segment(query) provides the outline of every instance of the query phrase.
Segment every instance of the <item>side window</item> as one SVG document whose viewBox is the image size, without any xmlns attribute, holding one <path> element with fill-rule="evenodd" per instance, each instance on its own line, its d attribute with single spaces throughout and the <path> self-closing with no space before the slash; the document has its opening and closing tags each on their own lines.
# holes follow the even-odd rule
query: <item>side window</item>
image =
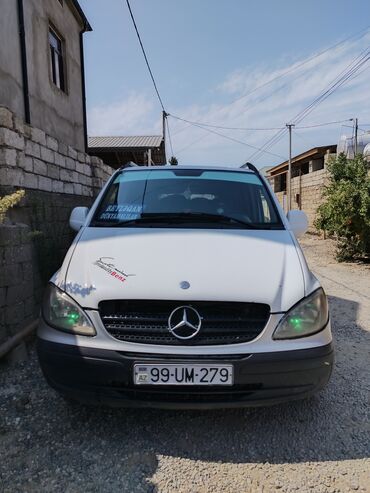
<svg viewBox="0 0 370 493">
<path fill-rule="evenodd" d="M 50 26 L 49 31 L 49 41 L 50 53 L 51 67 L 52 81 L 58 88 L 64 92 L 66 92 L 65 67 L 65 62 L 63 40 L 58 36 L 54 30 Z"/>
<path fill-rule="evenodd" d="M 262 190 L 260 190 L 260 197 L 262 208 L 264 219 L 264 221 L 269 223 L 272 222 L 271 219 L 271 207 L 267 201 L 266 197 Z"/>
</svg>

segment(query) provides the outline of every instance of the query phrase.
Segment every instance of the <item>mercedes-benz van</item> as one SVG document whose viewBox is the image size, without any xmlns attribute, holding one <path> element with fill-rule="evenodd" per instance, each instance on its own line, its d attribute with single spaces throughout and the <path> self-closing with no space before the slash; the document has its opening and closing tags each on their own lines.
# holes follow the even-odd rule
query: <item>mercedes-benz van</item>
<svg viewBox="0 0 370 493">
<path fill-rule="evenodd" d="M 253 166 L 245 169 L 206 167 L 165 166 L 161 167 L 135 167 L 118 170 L 110 179 L 90 209 L 81 207 L 73 210 L 69 225 L 78 232 L 59 271 L 52 277 L 46 290 L 38 333 L 38 353 L 42 369 L 49 384 L 63 395 L 80 401 L 113 405 L 160 407 L 222 407 L 266 405 L 310 396 L 325 386 L 330 377 L 333 361 L 333 349 L 327 298 L 319 282 L 309 269 L 296 238 L 307 229 L 307 219 L 302 211 L 292 211 L 285 215 L 268 184 Z"/>
</svg>

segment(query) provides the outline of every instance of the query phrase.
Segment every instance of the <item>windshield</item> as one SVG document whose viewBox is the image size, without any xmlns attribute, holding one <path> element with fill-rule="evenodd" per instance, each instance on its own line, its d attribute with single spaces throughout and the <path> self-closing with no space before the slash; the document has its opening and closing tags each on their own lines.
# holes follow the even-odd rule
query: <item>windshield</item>
<svg viewBox="0 0 370 493">
<path fill-rule="evenodd" d="M 228 228 L 284 229 L 266 187 L 257 175 L 248 172 L 189 169 L 154 170 L 123 171 L 116 175 L 102 199 L 95 213 L 91 226 L 129 227 L 175 227 Z"/>
</svg>

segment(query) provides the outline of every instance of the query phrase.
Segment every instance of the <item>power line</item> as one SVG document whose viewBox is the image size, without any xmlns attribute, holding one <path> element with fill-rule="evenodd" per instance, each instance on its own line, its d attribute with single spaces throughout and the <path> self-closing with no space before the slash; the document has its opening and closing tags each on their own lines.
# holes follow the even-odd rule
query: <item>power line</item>
<svg viewBox="0 0 370 493">
<path fill-rule="evenodd" d="M 366 126 L 370 126 L 369 125 L 361 124 L 361 126 L 362 127 L 359 127 L 359 131 L 360 129 L 364 134 L 369 132 L 369 131 L 363 128 L 360 128 Z M 348 125 L 342 125 L 342 127 L 349 128 L 353 129 L 353 124 L 352 126 Z"/>
<path fill-rule="evenodd" d="M 279 135 L 277 139 L 269 145 L 267 149 L 269 149 L 283 137 L 286 132 L 286 127 L 273 127 L 269 128 L 250 129 L 243 128 L 243 130 L 271 130 L 278 129 L 279 131 L 278 133 Z M 313 128 L 328 125 L 336 124 L 350 121 L 350 119 L 345 119 L 347 120 L 326 122 L 319 124 L 313 124 L 308 126 L 300 127 L 296 127 L 296 129 L 300 129 Z M 204 134 L 202 136 L 183 147 L 177 151 L 178 155 L 190 147 L 204 139 Z M 168 115 L 174 118 L 189 123 L 188 128 L 195 125 L 201 127 L 205 126 L 205 124 L 198 122 L 192 122 L 188 120 L 178 117 L 174 115 Z M 230 127 L 212 126 L 214 128 L 219 128 L 229 130 L 239 130 L 239 128 L 234 127 Z M 276 135 L 271 138 L 273 139 L 276 138 Z M 281 156 L 277 156 L 284 159 L 286 159 Z M 266 152 L 273 155 L 273 153 Z M 203 130 L 207 130 L 204 127 Z M 263 150 L 261 147 L 261 151 Z"/>
<path fill-rule="evenodd" d="M 283 127 L 260 128 L 256 128 L 236 127 L 230 127 L 211 124 L 201 122 L 197 121 L 192 121 L 170 114 L 168 115 L 176 119 L 187 123 L 191 125 L 196 125 L 204 127 L 217 128 L 215 129 L 233 130 L 254 131 L 268 131 L 277 130 L 283 128 Z"/>
<path fill-rule="evenodd" d="M 329 87 L 326 91 L 320 95 L 298 115 L 294 119 L 295 123 L 299 123 L 309 114 L 322 102 L 326 99 L 334 92 L 346 82 L 370 59 L 370 52 L 367 48 L 366 53 L 363 52 L 350 64 L 334 79 Z"/>
<path fill-rule="evenodd" d="M 351 119 L 345 119 L 347 120 L 335 121 L 327 122 L 316 124 L 315 124 L 304 126 L 295 127 L 295 130 L 304 129 L 308 129 L 313 128 L 330 125 L 343 123 L 346 122 L 351 121 Z"/>
<path fill-rule="evenodd" d="M 356 73 L 363 65 L 365 63 L 369 60 L 369 56 L 370 52 L 368 48 L 362 51 L 353 61 L 334 78 L 327 89 L 317 97 L 302 111 L 294 117 L 294 122 L 298 123 L 304 119 L 308 114 L 312 112 L 314 108 L 332 94 L 336 90 L 340 87 Z"/>
<path fill-rule="evenodd" d="M 290 81 L 288 81 L 270 93 L 266 95 L 262 98 L 260 98 L 253 103 L 254 104 L 249 104 L 248 107 L 243 109 L 243 112 L 248 111 L 249 111 L 277 93 L 279 91 L 284 88 L 290 84 Z M 223 108 L 220 108 L 214 113 L 218 113 L 223 109 L 233 104 L 233 102 L 226 104 Z M 191 124 L 189 124 L 175 133 L 177 134 L 182 132 L 191 126 Z M 217 125 L 213 127 L 217 128 Z M 236 128 L 237 131 L 240 128 Z M 219 127 L 222 128 L 227 128 L 225 127 Z M 233 131 L 233 128 L 229 128 L 232 129 Z M 250 129 L 253 130 L 255 129 Z"/>
<path fill-rule="evenodd" d="M 139 31 L 138 30 L 134 16 L 130 5 L 129 0 L 126 0 L 126 1 L 132 21 L 138 38 L 147 67 L 152 81 L 158 98 L 163 111 L 165 111 L 164 105 L 161 97 L 155 80 L 144 48 Z"/>
<path fill-rule="evenodd" d="M 211 124 L 197 121 L 192 121 L 179 117 L 175 115 L 169 114 L 172 118 L 191 124 L 190 125 L 196 124 L 203 127 L 207 127 L 219 129 L 230 130 L 255 131 L 264 131 L 281 130 L 285 128 L 284 126 L 278 127 L 267 127 L 265 128 L 261 127 L 257 128 L 243 127 L 230 127 L 218 125 Z M 324 126 L 342 123 L 347 122 L 352 120 L 346 118 L 345 120 L 333 121 L 320 123 L 316 124 L 312 124 L 307 126 L 296 127 L 296 129 L 306 129 Z"/>
<path fill-rule="evenodd" d="M 196 144 L 204 139 L 205 135 L 202 135 L 195 140 L 186 145 L 179 150 L 178 149 L 177 154 L 179 154 L 181 153 L 190 147 L 194 146 Z M 206 130 L 204 127 L 203 130 Z M 190 124 L 189 127 L 191 126 Z M 201 128 L 200 126 L 199 128 Z"/>
<path fill-rule="evenodd" d="M 370 52 L 368 48 L 358 55 L 344 70 L 342 70 L 330 84 L 328 88 L 311 102 L 308 106 L 296 115 L 291 121 L 296 124 L 301 122 L 305 118 L 320 104 L 345 83 L 370 59 Z M 267 142 L 262 148 L 262 153 L 269 149 L 274 145 L 279 142 L 284 135 L 285 131 L 281 130 L 267 141 Z M 257 159 L 263 154 L 255 153 L 247 159 L 249 160 L 253 159 Z"/>
<path fill-rule="evenodd" d="M 288 189 L 288 210 L 290 210 L 291 192 L 290 194 L 291 178 L 291 144 L 292 126 L 300 122 L 320 104 L 347 81 L 370 59 L 369 55 L 370 51 L 366 49 L 353 61 L 332 81 L 327 90 L 322 93 L 308 106 L 294 117 L 291 123 L 286 125 L 289 129 L 289 159 L 288 182 L 289 180 Z M 275 136 L 271 138 L 269 144 L 263 148 L 262 152 L 266 152 L 273 145 L 277 143 L 283 137 L 284 133 L 279 131 Z M 259 153 L 255 153 L 247 160 L 251 160 L 254 155 L 256 160 L 260 155 Z M 357 139 L 356 137 L 355 143 L 357 143 Z"/>
<path fill-rule="evenodd" d="M 197 124 L 193 123 L 190 125 L 192 125 L 203 130 L 208 132 L 219 136 L 234 142 L 244 145 L 248 147 L 260 151 L 258 150 L 262 150 L 258 147 L 245 142 L 234 138 L 223 134 L 205 127 L 203 127 Z M 278 158 L 286 159 L 282 156 L 277 154 L 267 152 L 270 154 L 275 157 L 280 157 Z M 184 150 L 185 149 L 181 149 L 178 153 L 178 154 Z"/>
<path fill-rule="evenodd" d="M 282 73 L 258 86 L 257 86 L 250 91 L 235 99 L 223 107 L 231 106 L 238 101 L 249 96 L 260 89 L 267 86 L 271 84 L 277 80 L 297 70 L 308 63 L 317 58 L 345 43 L 351 39 L 355 39 L 356 38 L 361 39 L 370 30 L 370 26 L 369 26 L 351 35 L 320 52 L 313 55 L 297 65 L 294 66 Z M 247 108 L 248 110 L 259 104 L 279 90 L 286 86 L 290 81 L 289 82 L 278 88 L 274 91 L 261 100 L 255 102 L 255 104 Z M 189 124 L 188 126 L 179 131 L 181 132 L 190 126 Z M 221 109 L 215 111 L 218 113 Z M 198 139 L 197 142 L 202 139 Z"/>
<path fill-rule="evenodd" d="M 370 28 L 370 26 L 368 26 L 354 34 L 349 36 L 344 39 L 320 52 L 313 55 L 299 64 L 294 66 L 288 70 L 280 74 L 266 82 L 256 87 L 247 93 L 234 100 L 223 107 L 216 110 L 218 114 L 221 110 L 250 95 L 262 88 L 265 87 L 274 82 L 278 79 L 285 76 L 294 71 L 295 71 L 311 61 L 334 49 L 352 39 L 360 39 L 366 35 Z M 255 104 L 247 108 L 247 110 L 259 104 L 266 99 L 274 94 L 279 90 L 288 84 L 284 84 L 282 87 L 278 88 L 274 91 L 261 100 L 256 101 Z M 181 150 L 183 150 L 197 143 L 205 138 L 207 136 L 202 136 L 191 143 Z M 283 137 L 286 131 L 286 127 L 278 131 L 278 133 L 281 132 L 281 136 L 276 143 Z M 180 130 L 177 133 L 184 131 L 192 125 L 190 124 L 184 128 Z M 274 141 L 270 146 L 274 145 Z M 276 136 L 271 137 L 275 138 Z M 246 111 L 245 109 L 242 111 Z"/>
<path fill-rule="evenodd" d="M 360 39 L 365 36 L 365 34 L 370 30 L 370 26 L 367 27 L 348 37 L 337 43 L 329 47 L 324 50 L 313 55 L 299 64 L 282 73 L 262 84 L 256 87 L 252 90 L 229 103 L 229 105 L 233 104 L 238 101 L 250 95 L 260 89 L 268 85 L 282 77 L 296 70 L 302 66 L 317 58 L 350 40 L 350 39 L 355 38 L 361 33 Z"/>
<path fill-rule="evenodd" d="M 273 136 L 263 145 L 260 152 L 256 152 L 251 155 L 247 160 L 248 161 L 259 159 L 259 157 L 263 155 L 266 151 L 279 142 L 283 137 L 287 131 L 287 129 L 285 128 L 280 130 Z"/>
<path fill-rule="evenodd" d="M 301 133 L 296 131 L 294 127 L 293 132 L 293 133 L 296 137 L 297 136 L 304 142 L 309 145 L 313 147 L 315 147 L 315 145 L 305 137 L 303 137 Z"/>
<path fill-rule="evenodd" d="M 211 130 L 203 127 L 219 128 L 229 130 L 249 130 L 253 131 L 262 130 L 273 130 L 277 128 L 266 129 L 229 127 L 193 122 L 172 115 L 173 117 L 203 129 L 227 139 L 237 142 L 252 148 L 256 149 L 257 153 L 268 153 L 275 156 L 280 157 L 282 156 L 266 151 L 283 136 L 285 132 L 285 128 L 279 128 L 278 134 L 270 139 L 268 147 L 259 148 L 217 132 Z M 268 81 L 254 88 L 253 90 L 231 102 L 230 105 L 242 99 L 282 77 L 306 64 L 310 61 L 329 51 L 362 33 L 361 39 L 369 29 L 368 27 L 351 36 L 350 36 L 317 54 Z M 150 65 L 146 53 L 131 7 L 129 0 L 126 0 L 127 5 L 141 48 L 145 60 L 154 88 L 163 111 L 166 113 L 163 102 L 161 97 Z M 318 104 L 331 94 L 336 89 L 330 88 L 327 95 L 323 95 L 306 108 L 298 121 L 302 121 L 314 108 Z M 172 155 L 173 149 L 167 116 L 166 117 L 166 122 Z M 349 79 L 351 74 L 337 87 L 340 87 L 345 81 Z M 359 69 L 354 66 L 353 73 Z M 366 62 L 370 58 L 367 58 L 362 64 Z M 340 84 L 338 80 L 336 84 Z M 279 136 L 278 140 L 275 139 Z M 322 126 L 322 124 L 316 126 Z"/>
</svg>

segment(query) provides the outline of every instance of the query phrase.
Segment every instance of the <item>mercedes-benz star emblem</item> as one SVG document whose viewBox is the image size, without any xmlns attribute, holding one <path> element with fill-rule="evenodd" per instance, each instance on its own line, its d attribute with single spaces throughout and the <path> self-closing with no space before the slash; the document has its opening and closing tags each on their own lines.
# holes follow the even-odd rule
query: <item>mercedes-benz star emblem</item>
<svg viewBox="0 0 370 493">
<path fill-rule="evenodd" d="M 199 333 L 202 323 L 202 319 L 198 312 L 193 308 L 189 306 L 182 306 L 177 308 L 173 311 L 169 317 L 168 322 L 169 331 L 173 334 L 176 338 L 184 340 L 190 339 L 194 337 Z"/>
</svg>

